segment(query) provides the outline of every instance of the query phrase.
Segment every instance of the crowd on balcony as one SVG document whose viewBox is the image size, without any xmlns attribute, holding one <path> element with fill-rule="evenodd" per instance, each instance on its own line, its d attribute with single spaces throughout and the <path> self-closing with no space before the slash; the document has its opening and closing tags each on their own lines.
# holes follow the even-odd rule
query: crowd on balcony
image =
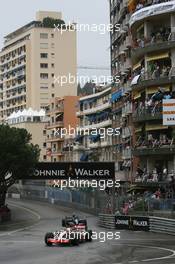
<svg viewBox="0 0 175 264">
<path fill-rule="evenodd" d="M 150 132 L 147 136 L 147 138 L 140 137 L 137 141 L 135 145 L 135 148 L 141 147 L 145 147 L 153 149 L 155 148 L 159 148 L 165 146 L 172 147 L 174 143 L 174 139 L 173 138 L 169 138 L 167 135 L 163 134 L 159 134 L 159 136 L 153 136 Z"/>
<path fill-rule="evenodd" d="M 111 120 L 111 113 L 107 111 L 105 111 L 98 114 L 90 115 L 88 117 L 89 124 L 87 125 L 92 125 L 96 124 L 109 120 Z"/>
<path fill-rule="evenodd" d="M 162 112 L 162 100 L 165 99 L 171 99 L 175 98 L 175 94 L 169 91 L 165 91 L 164 88 L 159 87 L 157 92 L 152 95 L 151 97 L 147 97 L 144 102 L 143 100 L 140 101 L 135 101 L 134 104 L 134 113 L 137 115 L 147 114 L 151 114 L 153 116 L 157 114 Z"/>
<path fill-rule="evenodd" d="M 172 1 L 170 0 L 144 0 L 146 1 L 142 0 L 141 1 L 137 1 L 139 2 L 137 3 L 135 11 L 137 11 L 145 7 L 153 5 L 167 2 Z"/>
<path fill-rule="evenodd" d="M 167 27 L 160 27 L 158 30 L 151 33 L 150 38 L 146 38 L 142 37 L 140 38 L 136 38 L 133 42 L 133 47 L 135 48 L 139 47 L 142 48 L 149 44 L 153 44 L 162 42 L 170 40 L 172 37 L 171 29 Z"/>
<path fill-rule="evenodd" d="M 155 79 L 167 77 L 169 76 L 171 68 L 169 65 L 159 65 L 159 63 L 155 62 L 148 64 L 148 69 L 146 72 L 145 69 L 142 65 L 142 67 L 140 71 L 140 75 L 141 79 L 145 80 L 145 79 L 149 80 L 151 79 Z"/>
<path fill-rule="evenodd" d="M 156 167 L 154 168 L 150 171 L 147 170 L 145 166 L 143 169 L 139 166 L 138 165 L 136 172 L 135 182 L 167 182 L 171 181 L 172 178 L 174 174 L 174 173 L 172 170 L 169 174 L 168 171 L 169 170 L 165 167 L 164 167 L 161 169 Z"/>
</svg>

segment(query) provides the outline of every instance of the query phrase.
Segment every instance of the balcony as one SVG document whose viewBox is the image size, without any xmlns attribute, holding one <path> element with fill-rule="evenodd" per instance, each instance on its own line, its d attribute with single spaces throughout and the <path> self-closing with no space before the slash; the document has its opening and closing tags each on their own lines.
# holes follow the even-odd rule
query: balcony
<svg viewBox="0 0 175 264">
<path fill-rule="evenodd" d="M 59 136 L 54 135 L 50 135 L 50 137 L 46 139 L 47 143 L 51 142 L 64 141 L 64 140 L 63 136 L 62 138 Z"/>
<path fill-rule="evenodd" d="M 112 120 L 111 119 L 107 119 L 107 120 L 102 121 L 98 123 L 93 123 L 95 124 L 81 126 L 80 129 L 85 129 L 83 130 L 88 129 L 90 130 L 96 128 L 94 129 L 103 128 L 109 126 L 113 125 L 112 124 Z"/>
<path fill-rule="evenodd" d="M 145 74 L 141 74 L 134 77 L 131 82 L 132 89 L 135 89 L 140 90 L 147 87 L 152 86 L 159 86 L 168 84 L 175 83 L 175 67 L 171 67 L 171 68 L 166 75 L 161 74 L 158 76 L 154 77 L 153 74 L 154 73 L 148 72 L 143 73 Z M 135 78 L 139 78 L 136 81 L 135 83 Z"/>
<path fill-rule="evenodd" d="M 122 109 L 122 117 L 126 117 L 124 116 L 128 115 L 132 113 L 132 104 L 130 103 L 128 103 L 124 105 Z"/>
<path fill-rule="evenodd" d="M 109 100 L 108 102 L 107 102 L 103 104 L 98 105 L 91 108 L 86 109 L 82 111 L 77 112 L 77 116 L 84 115 L 92 114 L 98 112 L 102 111 L 111 107 L 111 104 Z"/>
<path fill-rule="evenodd" d="M 174 48 L 175 46 L 175 34 L 171 33 L 170 34 L 167 38 L 167 40 L 164 39 L 151 43 L 151 41 L 146 43 L 144 43 L 142 47 L 140 46 L 135 47 L 135 44 L 134 47 L 132 48 L 132 52 L 131 54 L 132 60 L 138 60 L 138 58 L 140 58 L 144 56 L 144 55 L 152 52 L 161 51 Z"/>
<path fill-rule="evenodd" d="M 133 150 L 133 155 L 136 156 L 148 156 L 161 155 L 165 156 L 166 155 L 175 155 L 175 145 L 164 145 L 160 147 L 150 147 L 144 146 L 138 147 Z"/>
<path fill-rule="evenodd" d="M 63 156 L 65 154 L 60 150 L 53 150 L 55 151 L 51 151 L 51 156 Z"/>
<path fill-rule="evenodd" d="M 131 148 L 126 148 L 122 150 L 122 159 L 131 159 Z"/>
<path fill-rule="evenodd" d="M 59 106 L 61 107 L 56 107 L 48 110 L 47 109 L 46 114 L 49 115 L 57 113 L 63 113 L 64 111 L 64 106 Z"/>
<path fill-rule="evenodd" d="M 124 139 L 132 136 L 132 127 L 130 126 L 126 127 L 123 127 L 122 130 L 122 138 Z"/>
<path fill-rule="evenodd" d="M 47 126 L 46 124 L 46 128 L 48 129 L 51 129 L 59 127 L 64 127 L 64 122 L 63 121 L 60 121 L 52 123 L 49 122 Z"/>
<path fill-rule="evenodd" d="M 161 120 L 162 118 L 162 107 L 157 107 L 159 108 L 155 108 L 155 110 L 154 110 L 150 108 L 146 109 L 139 109 L 133 113 L 133 121 L 136 122 L 143 122 L 151 120 Z"/>
<path fill-rule="evenodd" d="M 129 24 L 130 22 L 130 26 L 132 26 L 138 22 L 149 18 L 155 16 L 159 15 L 160 16 L 162 14 L 174 12 L 175 6 L 174 1 L 170 0 L 164 0 L 165 3 L 153 4 L 152 5 L 152 0 L 149 5 L 150 6 L 145 7 L 145 6 L 139 10 L 138 10 L 135 12 L 133 14 L 130 19 Z M 167 3 L 168 2 L 170 3 Z"/>
<path fill-rule="evenodd" d="M 85 150 L 85 146 L 81 144 L 77 144 L 73 146 L 73 150 L 76 151 L 80 151 Z"/>
</svg>

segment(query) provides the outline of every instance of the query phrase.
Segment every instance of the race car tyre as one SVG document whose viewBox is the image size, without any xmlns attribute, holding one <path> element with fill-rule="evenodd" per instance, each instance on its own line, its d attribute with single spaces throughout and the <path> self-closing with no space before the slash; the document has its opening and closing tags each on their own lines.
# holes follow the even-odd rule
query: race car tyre
<svg viewBox="0 0 175 264">
<path fill-rule="evenodd" d="M 70 237 L 70 244 L 73 246 L 78 246 L 79 245 L 79 241 L 78 237 L 74 237 L 73 233 Z"/>
<path fill-rule="evenodd" d="M 64 218 L 62 221 L 62 227 L 66 227 L 66 220 Z"/>
<path fill-rule="evenodd" d="M 48 246 L 52 246 L 52 243 L 47 241 L 49 240 L 47 239 L 53 239 L 54 238 L 54 234 L 52 233 L 46 233 L 45 238 L 45 244 Z"/>
<path fill-rule="evenodd" d="M 71 240 L 71 244 L 74 246 L 79 246 L 79 240 L 75 238 L 76 239 Z"/>
<path fill-rule="evenodd" d="M 87 226 L 87 220 L 84 220 L 80 219 L 79 222 L 79 224 L 85 224 L 83 225 Z"/>
<path fill-rule="evenodd" d="M 85 237 L 86 242 L 92 242 L 92 230 L 88 230 L 86 233 L 86 239 Z"/>
</svg>

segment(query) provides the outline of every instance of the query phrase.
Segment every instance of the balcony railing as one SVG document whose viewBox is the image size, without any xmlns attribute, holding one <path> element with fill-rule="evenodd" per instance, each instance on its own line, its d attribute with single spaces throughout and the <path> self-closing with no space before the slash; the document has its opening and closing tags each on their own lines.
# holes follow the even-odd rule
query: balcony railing
<svg viewBox="0 0 175 264">
<path fill-rule="evenodd" d="M 132 113 L 132 104 L 130 103 L 128 103 L 125 105 L 124 106 L 122 109 L 122 117 L 126 116 L 127 115 Z"/>
<path fill-rule="evenodd" d="M 163 145 L 159 147 L 150 147 L 144 146 L 138 147 L 133 150 L 133 155 L 137 156 L 141 156 L 158 155 L 170 155 L 175 154 L 175 145 Z"/>
<path fill-rule="evenodd" d="M 103 127 L 110 126 L 112 125 L 112 120 L 111 119 L 107 119 L 107 120 L 100 121 L 97 123 L 86 125 L 83 126 L 83 125 L 78 128 L 83 129 L 85 130 L 86 129 L 92 129 L 97 128 L 95 129 Z"/>
<path fill-rule="evenodd" d="M 142 108 L 144 109 L 140 109 L 140 108 L 133 113 L 133 121 L 137 122 L 142 121 L 153 120 L 157 120 L 162 119 L 162 107 L 152 108 L 149 107 L 148 109 Z"/>
<path fill-rule="evenodd" d="M 133 80 L 131 82 L 131 86 L 134 88 L 141 88 L 153 85 L 155 86 L 160 85 L 168 84 L 172 82 L 174 83 L 175 81 L 175 67 L 173 66 L 174 67 L 169 67 L 169 69 L 167 68 L 166 72 L 163 73 L 162 70 L 159 74 L 154 72 L 148 71 L 145 72 L 139 75 L 138 74 L 138 78 L 137 83 L 133 83 L 134 77 Z"/>
<path fill-rule="evenodd" d="M 153 51 L 160 51 L 165 49 L 165 47 L 172 48 L 175 46 L 175 34 L 174 32 L 172 33 L 164 34 L 159 37 L 159 39 L 155 39 L 153 38 L 149 40 L 140 40 L 140 42 L 136 41 L 138 42 L 132 44 L 132 58 L 135 59 Z"/>
<path fill-rule="evenodd" d="M 63 121 L 59 121 L 57 122 L 53 122 L 55 123 L 48 122 L 48 125 L 45 126 L 48 128 L 61 127 L 65 126 L 64 125 L 64 122 Z"/>
</svg>

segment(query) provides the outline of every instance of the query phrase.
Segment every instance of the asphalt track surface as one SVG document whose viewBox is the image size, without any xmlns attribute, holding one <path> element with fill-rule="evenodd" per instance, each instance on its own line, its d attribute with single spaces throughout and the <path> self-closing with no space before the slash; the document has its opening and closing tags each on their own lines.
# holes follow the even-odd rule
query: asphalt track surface
<svg viewBox="0 0 175 264">
<path fill-rule="evenodd" d="M 97 221 L 96 217 L 66 208 L 61 207 L 35 201 L 22 201 L 10 200 L 8 202 L 13 212 L 13 221 L 7 225 L 0 225 L 0 264 L 91 264 L 107 264 L 146 263 L 153 264 L 175 264 L 175 237 L 166 235 L 155 234 L 147 232 L 143 232 L 121 231 L 119 240 L 108 240 L 105 242 L 99 242 L 102 240 L 95 240 L 91 243 L 84 243 L 74 247 L 62 246 L 46 247 L 43 240 L 45 233 L 49 231 L 53 231 L 61 227 L 61 220 L 63 216 L 69 215 L 74 212 L 87 217 L 89 227 L 98 234 L 101 232 L 105 232 L 112 231 L 98 227 Z"/>
</svg>

